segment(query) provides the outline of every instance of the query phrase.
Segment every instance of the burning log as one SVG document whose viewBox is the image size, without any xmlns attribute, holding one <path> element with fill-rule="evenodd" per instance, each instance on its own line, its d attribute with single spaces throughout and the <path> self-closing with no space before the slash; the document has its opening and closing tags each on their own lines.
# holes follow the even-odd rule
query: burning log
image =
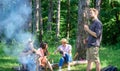
<svg viewBox="0 0 120 71">
<path fill-rule="evenodd" d="M 29 71 L 22 66 L 24 65 L 21 65 L 11 68 L 15 71 Z"/>
<path fill-rule="evenodd" d="M 12 70 L 17 71 L 30 71 L 22 66 L 24 65 L 18 65 L 20 66 L 13 67 Z M 39 65 L 38 68 L 37 66 L 35 71 L 46 71 L 45 68 L 41 68 Z"/>
<path fill-rule="evenodd" d="M 81 60 L 83 61 L 74 61 L 70 62 L 70 66 L 72 66 L 82 64 L 86 64 L 88 62 L 85 60 Z M 53 69 L 54 68 L 57 68 L 58 67 L 58 63 L 56 63 L 52 64 Z M 62 66 L 67 66 L 67 63 L 66 63 Z"/>
<path fill-rule="evenodd" d="M 20 66 L 16 66 L 16 67 L 11 68 L 16 71 L 21 71 L 21 67 Z"/>
</svg>

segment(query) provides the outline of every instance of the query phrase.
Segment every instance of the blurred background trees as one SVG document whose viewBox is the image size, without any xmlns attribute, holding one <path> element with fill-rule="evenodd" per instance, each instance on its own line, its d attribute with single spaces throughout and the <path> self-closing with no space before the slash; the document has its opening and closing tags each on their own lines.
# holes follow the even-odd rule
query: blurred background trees
<svg viewBox="0 0 120 71">
<path fill-rule="evenodd" d="M 88 15 L 87 16 L 89 7 L 93 7 L 99 10 L 100 14 L 99 13 L 99 17 L 103 24 L 103 37 L 102 44 L 114 44 L 119 43 L 120 39 L 120 30 L 119 32 L 120 26 L 120 1 L 116 0 L 43 0 L 45 1 L 37 0 L 31 0 L 32 2 L 33 11 L 32 18 L 32 24 L 37 24 L 32 26 L 33 28 L 33 26 L 37 27 L 35 29 L 37 30 L 33 30 L 31 31 L 36 32 L 38 37 L 40 41 L 44 40 L 50 43 L 51 44 L 57 44 L 58 40 L 62 38 L 63 37 L 67 38 L 71 44 L 75 44 L 76 50 L 77 53 L 78 51 L 78 55 L 77 59 L 81 59 L 79 58 L 85 59 L 85 45 L 83 45 L 82 40 L 87 37 L 85 36 L 87 35 L 83 29 L 83 25 L 85 24 L 89 24 Z"/>
<path fill-rule="evenodd" d="M 31 32 L 38 33 L 37 35 L 39 35 L 39 39 L 47 39 L 49 41 L 55 40 L 56 42 L 56 38 L 59 39 L 63 37 L 64 37 L 68 38 L 70 42 L 75 42 L 77 33 L 78 33 L 77 28 L 77 27 L 81 27 L 80 25 L 78 26 L 78 23 L 82 23 L 77 21 L 80 21 L 78 20 L 79 16 L 79 12 L 78 11 L 82 8 L 79 8 L 79 0 L 29 0 L 32 1 L 32 26 L 28 29 L 31 29 Z M 120 33 L 119 28 L 120 30 L 120 1 L 118 0 L 91 0 L 89 6 L 89 7 L 93 7 L 99 9 L 100 11 L 100 15 L 99 17 L 103 24 L 103 44 L 114 44 L 120 41 L 120 36 L 119 38 Z M 113 38 L 115 39 L 110 39 Z M 49 37 L 48 35 L 49 33 Z"/>
<path fill-rule="evenodd" d="M 100 14 L 99 13 L 99 17 L 103 24 L 103 37 L 102 44 L 115 44 L 120 42 L 120 30 L 119 32 L 120 26 L 120 1 L 118 0 L 81 0 L 29 0 L 32 1 L 32 16 L 31 21 L 32 19 L 32 26 L 28 29 L 33 29 L 30 31 L 37 35 L 38 38 L 40 42 L 43 40 L 47 41 L 50 44 L 57 44 L 59 39 L 63 38 L 64 37 L 68 39 L 71 44 L 75 44 L 75 45 L 77 52 L 80 52 L 79 58 L 85 58 L 85 51 L 84 47 L 85 47 L 82 42 L 82 41 L 86 36 L 87 35 L 84 31 L 83 28 L 83 24 L 89 24 L 88 18 L 87 15 L 87 11 L 89 7 L 93 7 L 99 10 Z M 85 17 L 84 18 L 84 13 L 87 16 Z"/>
<path fill-rule="evenodd" d="M 34 34 L 40 42 L 45 40 L 47 42 L 52 45 L 54 44 L 55 46 L 58 45 L 60 39 L 64 37 L 65 38 L 67 38 L 70 44 L 74 44 L 73 48 L 74 47 L 75 47 L 77 52 L 81 52 L 79 53 L 80 58 L 85 58 L 85 48 L 84 50 L 85 45 L 83 45 L 82 41 L 86 36 L 87 35 L 84 31 L 83 28 L 83 24 L 89 24 L 89 21 L 87 15 L 89 7 L 93 7 L 99 10 L 100 12 L 99 17 L 103 24 L 103 37 L 102 44 L 104 45 L 108 44 L 111 45 L 120 44 L 120 0 L 28 0 L 31 6 L 32 10 L 32 12 L 28 22 L 26 23 L 29 23 L 28 28 L 25 28 L 25 31 L 28 31 Z M 0 38 L 1 40 L 5 37 L 4 33 L 0 32 Z M 0 7 L 2 8 L 2 3 L 0 3 Z M 2 29 L 1 31 L 3 31 Z"/>
</svg>

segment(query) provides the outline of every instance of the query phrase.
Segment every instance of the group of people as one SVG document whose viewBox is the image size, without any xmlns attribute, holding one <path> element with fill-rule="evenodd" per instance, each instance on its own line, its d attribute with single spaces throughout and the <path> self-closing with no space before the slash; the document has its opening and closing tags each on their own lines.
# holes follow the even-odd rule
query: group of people
<svg viewBox="0 0 120 71">
<path fill-rule="evenodd" d="M 92 22 L 90 26 L 86 25 L 84 25 L 84 30 L 90 35 L 85 39 L 82 41 L 84 42 L 82 43 L 87 44 L 86 58 L 88 62 L 87 65 L 87 67 L 86 71 L 91 71 L 92 69 L 92 63 L 95 62 L 96 66 L 96 71 L 100 71 L 100 64 L 99 53 L 99 49 L 102 37 L 102 23 L 100 21 L 97 16 L 98 16 L 98 10 L 94 9 L 95 8 L 90 8 L 89 12 L 89 16 L 90 16 Z M 70 70 L 70 63 L 72 60 L 72 46 L 69 44 L 68 43 L 67 39 L 63 38 L 62 40 L 61 38 L 61 44 L 63 45 L 61 45 L 56 49 L 54 53 L 56 54 L 58 51 L 61 55 L 61 57 L 59 61 L 59 71 L 61 71 L 61 69 L 64 63 L 68 63 L 68 70 Z M 38 55 L 40 56 L 38 60 L 39 60 L 39 65 L 44 67 L 44 66 L 48 65 L 48 67 L 49 67 L 51 71 L 53 71 L 53 69 L 50 63 L 47 58 L 48 52 L 47 47 L 48 49 L 48 47 L 47 43 L 42 43 L 40 44 L 40 48 L 36 50 L 33 46 L 32 41 L 28 42 L 30 43 L 29 47 L 31 48 L 27 49 L 27 51 L 30 50 L 32 51 L 28 52 L 29 54 L 33 52 L 34 52 Z M 25 50 L 24 52 L 26 52 Z"/>
<path fill-rule="evenodd" d="M 26 71 L 41 71 L 41 68 L 47 67 L 46 66 L 50 68 L 50 71 L 53 71 L 53 69 L 50 63 L 47 58 L 47 55 L 49 55 L 48 51 L 47 47 L 48 49 L 48 44 L 44 42 L 41 42 L 38 49 L 35 49 L 33 43 L 33 41 L 31 40 L 29 40 L 25 48 L 26 49 L 23 49 L 22 53 L 20 55 L 20 60 L 21 58 L 20 62 L 23 66 Z"/>
<path fill-rule="evenodd" d="M 38 67 L 36 66 L 35 68 L 35 64 L 37 64 L 38 62 L 38 66 L 43 67 L 47 67 L 45 66 L 49 67 L 50 71 L 53 71 L 53 69 L 48 59 L 47 60 L 47 55 L 49 55 L 48 48 L 48 44 L 44 42 L 40 43 L 40 47 L 41 48 L 35 49 L 33 45 L 33 41 L 31 40 L 29 40 L 26 47 L 25 48 L 20 55 L 20 59 L 19 60 L 21 64 L 22 62 L 24 69 L 28 69 L 28 71 L 36 71 Z M 72 48 L 71 45 L 67 44 L 68 42 L 64 37 L 61 41 L 62 45 L 61 45 L 56 49 L 54 53 L 56 54 L 58 51 L 62 56 L 62 57 L 59 62 L 59 68 L 61 69 L 64 63 L 64 62 L 68 63 L 68 67 L 70 70 L 70 67 L 69 62 L 72 61 L 72 57 L 71 52 Z M 35 56 L 36 55 L 38 56 Z M 35 62 L 36 60 L 36 63 Z"/>
<path fill-rule="evenodd" d="M 49 55 L 48 48 L 48 44 L 44 42 L 41 42 L 40 44 L 40 48 L 36 49 L 35 49 L 33 45 L 33 41 L 31 40 L 29 40 L 27 45 L 25 49 L 24 49 L 20 55 L 23 55 L 21 56 L 22 58 L 21 59 L 23 60 L 20 60 L 23 65 L 24 69 L 28 69 L 28 71 L 36 71 L 38 67 L 35 67 L 34 64 L 35 64 L 34 61 L 37 61 L 39 65 L 37 66 L 44 67 L 49 67 L 50 71 L 53 71 L 53 69 L 48 59 L 47 60 L 47 55 Z M 54 53 L 56 54 L 58 51 L 60 53 L 62 57 L 61 58 L 59 62 L 59 71 L 60 71 L 64 63 L 68 63 L 68 70 L 70 70 L 70 67 L 69 62 L 72 61 L 72 53 L 71 55 L 72 46 L 68 44 L 66 43 L 68 43 L 67 39 L 63 38 L 61 41 L 62 45 L 61 45 L 56 49 Z M 38 56 L 36 60 L 35 59 L 35 55 L 37 55 Z"/>
</svg>

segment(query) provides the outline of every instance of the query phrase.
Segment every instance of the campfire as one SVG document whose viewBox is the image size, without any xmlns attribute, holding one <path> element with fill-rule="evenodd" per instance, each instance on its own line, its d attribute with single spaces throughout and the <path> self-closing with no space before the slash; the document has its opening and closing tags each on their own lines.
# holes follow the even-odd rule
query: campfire
<svg viewBox="0 0 120 71">
<path fill-rule="evenodd" d="M 35 63 L 34 68 L 35 66 L 35 71 L 45 71 L 45 68 L 40 66 L 39 65 L 38 58 L 40 57 L 38 55 L 34 55 L 36 56 L 34 60 L 36 61 L 34 61 Z M 19 66 L 13 67 L 12 69 L 16 71 L 32 71 L 28 69 L 30 68 L 28 67 L 24 67 L 25 65 L 20 63 Z"/>
</svg>

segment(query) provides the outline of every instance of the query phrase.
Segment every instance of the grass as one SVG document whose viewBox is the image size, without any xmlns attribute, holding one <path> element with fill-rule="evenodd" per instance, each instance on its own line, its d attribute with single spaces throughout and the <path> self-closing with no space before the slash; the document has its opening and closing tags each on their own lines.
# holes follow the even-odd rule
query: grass
<svg viewBox="0 0 120 71">
<path fill-rule="evenodd" d="M 12 67 L 17 66 L 18 66 L 18 61 L 17 63 L 16 57 L 12 57 L 5 54 L 4 53 L 1 48 L 3 47 L 0 47 L 0 71 L 13 71 L 12 68 Z"/>
<path fill-rule="evenodd" d="M 119 70 L 117 71 L 120 71 L 120 63 L 119 65 L 120 61 L 119 62 L 120 58 L 120 53 L 119 55 L 120 50 L 119 47 L 113 46 L 108 46 L 101 48 L 100 56 L 101 58 L 101 63 L 102 67 L 104 67 L 110 65 L 116 66 Z"/>
<path fill-rule="evenodd" d="M 112 45 L 108 46 L 102 46 L 100 49 L 100 54 L 101 64 L 102 68 L 107 66 L 110 65 L 116 66 L 118 69 L 118 71 L 120 71 L 120 64 L 119 66 L 120 60 L 119 62 L 120 58 L 120 53 L 119 55 L 120 50 L 119 47 L 115 46 L 110 46 Z M 19 65 L 18 60 L 17 62 L 17 57 L 13 56 L 15 57 L 8 55 L 7 55 L 3 52 L 2 48 L 3 50 L 4 47 L 5 46 L 0 44 L 0 71 L 14 71 L 12 68 Z M 49 47 L 49 50 L 50 54 L 49 59 L 51 63 L 58 63 L 60 56 L 61 55 L 57 54 L 56 55 L 53 53 L 56 48 L 54 47 Z M 72 66 L 71 68 L 72 70 L 85 71 L 86 71 L 86 64 L 82 64 L 84 65 L 80 65 Z M 64 66 L 63 71 L 66 71 L 67 68 L 65 67 Z M 93 67 L 93 71 L 95 71 L 95 64 Z M 73 57 L 74 55 L 75 51 L 74 53 L 74 47 L 73 50 Z M 57 70 L 56 68 L 55 71 Z"/>
</svg>

